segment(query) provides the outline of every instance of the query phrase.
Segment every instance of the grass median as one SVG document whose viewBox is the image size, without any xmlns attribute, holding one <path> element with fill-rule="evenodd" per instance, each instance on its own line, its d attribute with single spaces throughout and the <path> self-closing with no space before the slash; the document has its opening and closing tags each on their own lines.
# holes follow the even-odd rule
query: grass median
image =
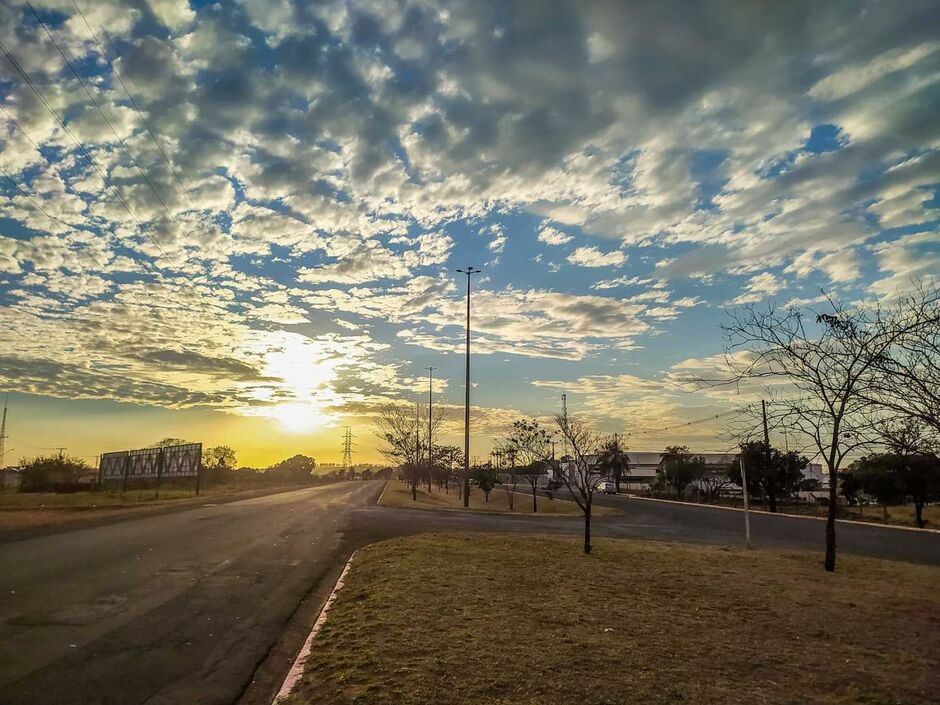
<svg viewBox="0 0 940 705">
<path fill-rule="evenodd" d="M 429 493 L 426 485 L 417 489 L 417 499 L 413 499 L 410 485 L 390 479 L 381 498 L 381 504 L 389 506 L 430 509 L 464 509 L 462 499 L 452 487 L 448 493 L 434 485 Z M 530 490 L 516 489 L 512 509 L 510 509 L 508 495 L 504 489 L 498 488 L 491 491 L 488 502 L 481 490 L 474 488 L 470 494 L 470 510 L 489 512 L 510 512 L 518 514 L 533 514 L 533 504 Z M 552 499 L 540 494 L 537 499 L 537 514 L 582 516 L 582 511 L 576 503 L 568 500 Z M 594 505 L 592 512 L 593 517 L 619 514 L 616 509 Z"/>
<path fill-rule="evenodd" d="M 824 572 L 816 555 L 609 539 L 596 541 L 594 555 L 582 555 L 578 541 L 535 536 L 463 534 L 418 536 L 377 543 L 360 551 L 308 660 L 305 675 L 289 702 L 293 705 L 345 704 L 456 705 L 483 703 L 534 705 L 770 703 L 774 704 L 935 703 L 940 648 L 938 568 L 844 556 L 835 575 Z"/>
</svg>

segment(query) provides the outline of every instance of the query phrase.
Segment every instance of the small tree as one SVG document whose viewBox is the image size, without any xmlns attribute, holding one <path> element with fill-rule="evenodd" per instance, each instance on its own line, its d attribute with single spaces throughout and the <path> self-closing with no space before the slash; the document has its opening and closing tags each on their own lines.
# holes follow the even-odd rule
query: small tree
<svg viewBox="0 0 940 705">
<path fill-rule="evenodd" d="M 740 445 L 740 452 L 729 471 L 730 478 L 738 485 L 742 485 L 740 464 L 742 455 L 746 464 L 747 484 L 747 492 L 751 495 L 766 498 L 769 510 L 773 512 L 777 512 L 777 500 L 793 494 L 798 488 L 803 478 L 802 470 L 809 464 L 808 459 L 793 451 L 783 451 L 769 446 L 763 441 L 749 441 Z"/>
<path fill-rule="evenodd" d="M 28 492 L 55 491 L 74 491 L 83 477 L 91 473 L 92 469 L 80 458 L 66 456 L 60 453 L 52 456 L 41 456 L 31 459 L 21 459 L 22 477 L 21 491 Z"/>
<path fill-rule="evenodd" d="M 551 456 L 551 444 L 552 434 L 535 420 L 520 419 L 512 423 L 511 429 L 506 441 L 506 447 L 513 450 L 515 459 L 520 465 L 519 474 L 530 484 L 533 504 L 533 513 L 537 513 L 537 495 L 538 481 L 544 473 L 545 466 Z"/>
<path fill-rule="evenodd" d="M 590 554 L 592 550 L 591 537 L 591 522 L 593 498 L 597 483 L 603 476 L 603 472 L 593 461 L 600 452 L 602 441 L 600 434 L 588 423 L 582 420 L 571 418 L 566 414 L 556 414 L 555 421 L 560 432 L 569 445 L 570 457 L 559 474 L 560 479 L 583 512 L 584 522 L 584 553 Z"/>
<path fill-rule="evenodd" d="M 733 486 L 735 482 L 729 471 L 722 467 L 719 468 L 707 468 L 704 474 L 699 478 L 698 483 L 701 488 L 703 496 L 707 499 L 719 499 L 725 490 Z"/>
<path fill-rule="evenodd" d="M 868 401 L 889 412 L 895 418 L 899 416 L 916 421 L 931 429 L 935 435 L 940 434 L 940 283 L 921 284 L 900 298 L 890 313 L 895 327 L 901 334 L 887 352 L 876 358 L 867 378 L 868 383 L 862 392 Z"/>
<path fill-rule="evenodd" d="M 851 477 L 851 481 L 856 482 L 864 494 L 874 498 L 883 508 L 885 519 L 887 519 L 887 505 L 903 500 L 904 494 L 904 489 L 899 472 L 903 461 L 900 457 L 894 454 L 871 454 L 854 462 L 849 466 L 847 474 Z"/>
<path fill-rule="evenodd" d="M 613 434 L 604 441 L 598 461 L 599 466 L 605 474 L 615 482 L 616 492 L 620 493 L 620 484 L 623 478 L 630 473 L 629 460 L 627 453 L 627 447 L 620 442 L 618 434 Z"/>
<path fill-rule="evenodd" d="M 425 446 L 422 441 L 422 432 L 426 432 L 426 425 L 410 405 L 389 403 L 381 407 L 374 423 L 375 433 L 385 444 L 379 450 L 383 455 L 398 463 L 402 470 L 404 477 L 411 487 L 413 501 L 417 499 L 417 489 L 421 474 L 421 465 L 422 453 Z"/>
<path fill-rule="evenodd" d="M 496 471 L 490 463 L 473 465 L 470 470 L 470 480 L 479 487 L 484 494 L 486 503 L 488 502 L 490 493 L 493 489 L 498 479 Z"/>
<path fill-rule="evenodd" d="M 919 416 L 910 415 L 899 419 L 881 421 L 878 427 L 882 442 L 897 458 L 897 471 L 901 485 L 914 502 L 916 523 L 920 528 L 924 527 L 923 509 L 930 496 L 940 491 L 940 470 L 938 466 L 937 451 L 940 446 L 940 435 L 934 427 Z"/>
<path fill-rule="evenodd" d="M 877 373 L 894 348 L 924 324 L 920 318 L 905 320 L 886 314 L 880 308 L 848 307 L 829 299 L 828 310 L 819 311 L 808 320 L 801 309 L 747 306 L 735 313 L 723 327 L 727 342 L 726 362 L 733 382 L 763 379 L 787 386 L 787 398 L 774 401 L 775 418 L 803 436 L 824 460 L 830 477 L 830 496 L 827 516 L 825 570 L 834 572 L 836 561 L 836 514 L 837 478 L 846 455 L 870 442 L 866 414 L 877 391 Z"/>
<path fill-rule="evenodd" d="M 703 477 L 707 471 L 704 457 L 700 455 L 693 455 L 686 446 L 668 446 L 661 457 L 657 472 L 662 484 L 672 487 L 675 491 L 677 498 L 681 499 L 687 487 Z"/>
<path fill-rule="evenodd" d="M 442 486 L 446 493 L 449 493 L 449 486 L 456 478 L 456 468 L 461 467 L 463 463 L 463 454 L 462 450 L 455 446 L 450 445 L 442 446 L 434 445 L 435 472 L 439 486 Z"/>
<path fill-rule="evenodd" d="M 854 470 L 848 469 L 840 473 L 840 491 L 849 504 L 854 504 L 860 501 L 860 496 L 863 491 L 863 485 L 860 477 Z"/>
<path fill-rule="evenodd" d="M 270 467 L 265 472 L 265 479 L 298 484 L 305 484 L 310 482 L 316 467 L 316 461 L 311 457 L 299 454 L 281 461 Z"/>
<path fill-rule="evenodd" d="M 505 466 L 500 469 L 499 476 L 502 486 L 507 495 L 508 504 L 510 511 L 514 510 L 514 502 L 516 490 L 520 477 L 516 463 L 517 457 L 517 451 L 510 445 L 498 448 L 496 456 L 505 462 Z"/>
</svg>

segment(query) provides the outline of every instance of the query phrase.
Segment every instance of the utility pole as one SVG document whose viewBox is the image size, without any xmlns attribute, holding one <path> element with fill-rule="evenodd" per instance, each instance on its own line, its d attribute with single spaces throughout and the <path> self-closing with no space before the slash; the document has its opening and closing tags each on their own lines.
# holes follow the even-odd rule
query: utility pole
<svg viewBox="0 0 940 705">
<path fill-rule="evenodd" d="M 471 265 L 464 270 L 458 269 L 459 273 L 465 274 L 467 278 L 467 311 L 466 334 L 466 367 L 465 390 L 465 442 L 463 492 L 463 504 L 465 508 L 469 508 L 469 494 L 470 490 L 469 479 L 470 460 L 469 455 L 470 421 L 470 375 L 471 365 L 470 361 L 471 323 L 471 275 L 481 272 Z"/>
<path fill-rule="evenodd" d="M 765 400 L 761 399 L 762 409 L 763 429 L 765 445 L 769 454 L 770 443 L 769 436 L 769 430 L 767 417 L 766 404 Z"/>
<path fill-rule="evenodd" d="M 567 398 L 567 394 L 564 390 L 561 396 L 562 404 L 562 413 L 563 421 L 567 431 L 568 419 Z M 568 455 L 567 435 L 563 434 L 563 446 L 564 450 L 563 457 L 567 457 Z"/>
<path fill-rule="evenodd" d="M 741 471 L 742 480 L 743 500 L 745 528 L 745 542 L 747 550 L 751 548 L 751 538 L 749 516 L 749 504 L 747 486 L 747 480 L 745 462 L 745 454 L 743 448 L 739 456 L 739 463 Z"/>
<path fill-rule="evenodd" d="M 430 366 L 426 368 L 429 372 L 429 389 L 428 396 L 429 400 L 428 411 L 428 438 L 427 442 L 428 450 L 429 480 L 429 492 L 430 490 L 430 471 L 433 460 L 432 429 L 432 411 L 433 371 L 437 368 Z"/>
<path fill-rule="evenodd" d="M 0 469 L 5 468 L 5 453 L 6 451 L 5 442 L 8 437 L 6 430 L 8 399 L 8 394 L 6 394 L 4 400 L 4 405 L 2 417 L 2 423 L 0 423 Z"/>
<path fill-rule="evenodd" d="M 764 451 L 765 461 L 764 472 L 768 473 L 767 477 L 771 483 L 770 487 L 776 490 L 776 476 L 774 471 L 771 467 L 771 451 L 766 406 L 766 401 L 761 399 L 764 440 L 765 446 Z M 776 512 L 776 504 L 775 493 L 770 493 L 770 504 L 769 508 L 772 512 Z"/>
<path fill-rule="evenodd" d="M 421 458 L 420 428 L 420 403 L 416 402 L 416 419 L 415 446 L 416 456 L 415 461 L 416 473 L 419 466 L 420 466 Z"/>
</svg>

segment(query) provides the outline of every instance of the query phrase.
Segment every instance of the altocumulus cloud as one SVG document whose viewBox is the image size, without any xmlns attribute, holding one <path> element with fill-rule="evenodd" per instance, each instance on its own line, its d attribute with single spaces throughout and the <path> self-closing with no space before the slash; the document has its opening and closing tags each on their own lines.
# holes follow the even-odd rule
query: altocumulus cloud
<svg viewBox="0 0 940 705">
<path fill-rule="evenodd" d="M 243 412 L 317 392 L 331 408 L 360 408 L 415 385 L 402 367 L 413 353 L 459 349 L 463 291 L 445 274 L 472 256 L 487 267 L 477 306 L 478 351 L 583 362 L 583 379 L 633 386 L 628 378 L 591 372 L 598 358 L 647 345 L 701 308 L 835 286 L 857 297 L 889 295 L 913 276 L 936 277 L 940 126 L 937 122 L 940 12 L 934 3 L 704 2 L 334 2 L 247 1 L 190 6 L 185 0 L 83 1 L 34 1 L 48 35 L 24 3 L 12 0 L 0 6 L 0 39 L 18 64 L 0 61 L 0 168 L 0 293 L 11 323 L 0 332 L 1 378 L 41 394 L 138 399 L 167 406 L 200 405 Z M 328 373 L 308 389 L 270 366 L 288 349 L 292 365 L 321 365 Z"/>
</svg>

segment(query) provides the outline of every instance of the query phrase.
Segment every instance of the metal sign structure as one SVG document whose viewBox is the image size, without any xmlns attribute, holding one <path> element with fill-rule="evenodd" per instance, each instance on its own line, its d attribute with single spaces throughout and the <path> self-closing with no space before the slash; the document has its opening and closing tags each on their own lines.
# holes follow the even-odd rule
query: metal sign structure
<svg viewBox="0 0 940 705">
<path fill-rule="evenodd" d="M 106 453 L 101 456 L 99 464 L 100 477 L 102 481 L 115 480 L 157 480 L 190 477 L 198 477 L 202 453 L 202 443 L 193 443 L 161 448 L 150 448 Z"/>
</svg>

